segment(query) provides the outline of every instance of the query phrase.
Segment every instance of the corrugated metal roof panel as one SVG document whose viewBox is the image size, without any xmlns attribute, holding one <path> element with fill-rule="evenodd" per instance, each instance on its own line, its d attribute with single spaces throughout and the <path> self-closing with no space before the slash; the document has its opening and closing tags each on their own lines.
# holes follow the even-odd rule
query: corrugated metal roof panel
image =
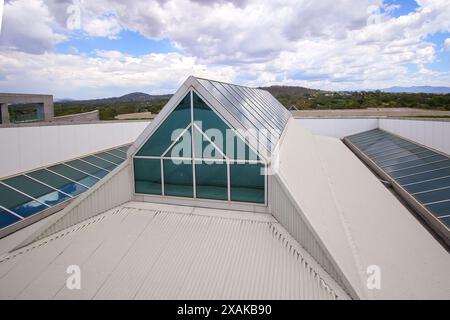
<svg viewBox="0 0 450 320">
<path fill-rule="evenodd" d="M 234 212 L 231 219 L 226 216 L 228 212 L 217 210 L 210 216 L 203 208 L 197 215 L 195 207 L 189 212 L 176 210 L 176 206 L 167 206 L 168 211 L 162 211 L 160 207 L 152 208 L 152 204 L 129 203 L 12 253 L 0 263 L 0 298 L 63 299 L 165 299 L 345 299 L 349 298 L 341 289 L 271 216 Z M 81 269 L 81 290 L 68 290 L 65 285 L 67 277 L 66 268 L 70 265 L 79 265 Z M 244 218 L 238 219 L 238 213 Z"/>
</svg>

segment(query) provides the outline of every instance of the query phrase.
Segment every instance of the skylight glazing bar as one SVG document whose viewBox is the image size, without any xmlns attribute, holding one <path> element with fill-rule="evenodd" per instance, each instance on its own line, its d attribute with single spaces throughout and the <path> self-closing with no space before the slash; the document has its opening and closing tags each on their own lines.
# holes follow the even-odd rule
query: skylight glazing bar
<svg viewBox="0 0 450 320">
<path fill-rule="evenodd" d="M 47 207 L 51 207 L 49 205 L 37 199 L 22 191 L 7 184 L 2 181 L 0 181 L 0 184 L 11 189 L 12 190 L 19 193 L 23 195 L 31 200 L 35 201 Z"/>
<path fill-rule="evenodd" d="M 76 181 L 68 177 L 58 173 L 48 168 L 43 169 L 47 171 L 48 171 L 54 174 L 66 179 L 83 187 L 87 189 L 89 189 L 91 188 L 83 184 L 78 181 Z"/>
<path fill-rule="evenodd" d="M 73 196 L 64 192 L 64 191 L 57 189 L 41 181 L 30 176 L 26 174 L 24 174 L 24 176 L 35 181 L 36 182 L 41 184 L 49 188 L 54 190 L 55 191 L 59 192 L 71 198 L 73 198 Z"/>
<path fill-rule="evenodd" d="M 86 175 L 96 179 L 99 180 L 102 178 L 99 178 L 93 175 L 81 170 L 74 167 L 66 163 L 64 163 L 62 164 L 70 168 L 80 172 Z"/>
</svg>

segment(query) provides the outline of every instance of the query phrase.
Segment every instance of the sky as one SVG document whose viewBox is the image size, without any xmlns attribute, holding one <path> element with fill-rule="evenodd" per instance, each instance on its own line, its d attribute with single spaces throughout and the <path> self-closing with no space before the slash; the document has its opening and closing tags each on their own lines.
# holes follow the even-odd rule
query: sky
<svg viewBox="0 0 450 320">
<path fill-rule="evenodd" d="M 138 91 L 154 94 L 173 93 L 189 75 L 193 75 L 250 86 L 287 85 L 329 90 L 356 90 L 386 88 L 392 86 L 450 86 L 450 0 L 165 0 L 0 0 L 1 27 L 0 32 L 0 92 L 42 93 L 53 94 L 55 98 L 85 99 L 118 96 Z"/>
</svg>

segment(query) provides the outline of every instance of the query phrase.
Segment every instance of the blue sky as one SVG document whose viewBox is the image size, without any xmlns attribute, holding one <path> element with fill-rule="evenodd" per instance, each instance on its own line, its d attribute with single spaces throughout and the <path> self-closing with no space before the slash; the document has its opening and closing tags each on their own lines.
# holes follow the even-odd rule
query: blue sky
<svg viewBox="0 0 450 320">
<path fill-rule="evenodd" d="M 155 0 L 98 0 L 94 2 L 82 0 L 10 0 L 5 3 L 0 43 L 0 92 L 36 92 L 53 93 L 56 97 L 91 98 L 119 95 L 135 91 L 154 93 L 172 93 L 190 74 L 253 86 L 278 84 L 294 85 L 331 90 L 350 90 L 419 85 L 450 85 L 450 9 L 446 0 L 357 0 L 286 0 L 275 3 L 269 0 L 176 0 L 159 1 Z"/>
</svg>

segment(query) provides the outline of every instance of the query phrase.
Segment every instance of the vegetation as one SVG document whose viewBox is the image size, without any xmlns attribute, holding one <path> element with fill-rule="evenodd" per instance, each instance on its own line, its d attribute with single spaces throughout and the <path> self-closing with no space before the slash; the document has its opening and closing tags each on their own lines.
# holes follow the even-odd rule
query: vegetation
<svg viewBox="0 0 450 320">
<path fill-rule="evenodd" d="M 379 91 L 365 92 L 331 92 L 316 90 L 301 88 L 297 91 L 294 90 L 295 87 L 269 87 L 265 89 L 271 92 L 285 107 L 295 106 L 298 110 L 328 109 L 354 109 L 377 108 L 416 108 L 440 110 L 446 110 L 450 111 L 450 94 L 409 93 L 387 93 Z M 286 88 L 292 88 L 288 91 Z"/>
<path fill-rule="evenodd" d="M 439 110 L 446 110 L 450 111 L 450 94 L 408 93 L 387 93 L 379 91 L 365 92 L 334 92 L 310 89 L 299 87 L 272 86 L 272 87 L 261 88 L 270 91 L 286 108 L 293 106 L 300 110 L 348 109 L 383 108 L 417 108 Z M 134 93 L 117 98 L 79 101 L 70 101 L 55 103 L 55 116 L 60 116 L 91 111 L 98 109 L 101 120 L 114 120 L 114 117 L 120 114 L 124 114 L 142 112 L 147 112 L 158 113 L 167 102 L 171 95 L 159 96 L 152 96 L 139 93 Z"/>
<path fill-rule="evenodd" d="M 55 113 L 55 116 L 61 116 L 92 111 L 95 110 L 99 110 L 99 114 L 100 120 L 114 120 L 114 117 L 120 114 L 143 112 L 147 112 L 158 113 L 167 102 L 169 100 L 165 99 L 163 100 L 159 100 L 140 102 L 131 101 L 129 102 L 112 102 L 108 103 L 96 102 L 91 103 L 72 101 L 74 102 L 55 103 L 54 109 Z"/>
</svg>

